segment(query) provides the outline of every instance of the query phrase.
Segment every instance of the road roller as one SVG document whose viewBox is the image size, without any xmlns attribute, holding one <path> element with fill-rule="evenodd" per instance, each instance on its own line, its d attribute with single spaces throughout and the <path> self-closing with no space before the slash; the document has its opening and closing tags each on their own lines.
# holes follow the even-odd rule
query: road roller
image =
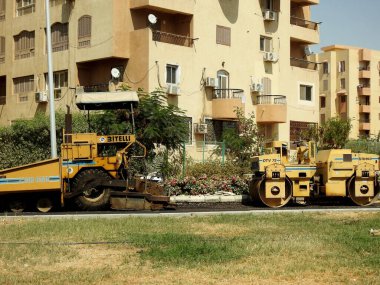
<svg viewBox="0 0 380 285">
<path fill-rule="evenodd" d="M 274 141 L 266 144 L 264 155 L 257 156 L 252 159 L 252 169 L 253 173 L 249 188 L 252 200 L 273 208 L 283 207 L 291 201 L 310 202 L 315 198 L 342 197 L 349 197 L 356 205 L 365 206 L 374 203 L 380 196 L 378 179 L 379 171 L 379 156 L 375 154 L 354 153 L 349 149 L 335 149 L 316 151 L 316 142 L 293 142 L 295 148 L 291 149 L 286 142 Z"/>
</svg>

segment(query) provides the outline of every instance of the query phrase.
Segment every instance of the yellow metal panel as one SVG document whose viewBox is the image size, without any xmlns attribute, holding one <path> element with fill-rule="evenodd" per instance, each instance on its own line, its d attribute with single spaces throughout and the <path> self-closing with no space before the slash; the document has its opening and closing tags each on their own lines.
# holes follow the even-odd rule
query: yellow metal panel
<svg viewBox="0 0 380 285">
<path fill-rule="evenodd" d="M 293 181 L 293 196 L 296 197 L 309 197 L 310 195 L 310 183 L 308 179 L 306 180 L 301 180 Z M 299 183 L 296 183 L 297 182 Z"/>
<path fill-rule="evenodd" d="M 59 159 L 54 159 L 50 160 L 47 160 L 36 163 L 8 169 L 0 171 L 0 193 L 6 193 L 18 191 L 32 191 L 55 190 L 60 191 L 61 187 L 60 168 Z"/>
<path fill-rule="evenodd" d="M 267 180 L 265 183 L 265 194 L 266 198 L 280 198 L 284 199 L 285 197 L 285 180 L 283 179 L 279 180 Z M 278 195 L 273 195 L 272 192 L 272 188 L 274 187 L 278 187 L 279 191 L 280 190 Z"/>
<path fill-rule="evenodd" d="M 360 180 L 356 179 L 355 182 L 355 196 L 358 197 L 372 197 L 375 195 L 374 192 L 374 180 L 372 179 L 364 180 Z M 363 187 L 367 192 L 363 192 L 359 190 Z"/>
<path fill-rule="evenodd" d="M 330 181 L 326 183 L 326 196 L 332 196 L 345 197 L 346 195 L 346 181 L 344 180 L 330 180 Z"/>
</svg>

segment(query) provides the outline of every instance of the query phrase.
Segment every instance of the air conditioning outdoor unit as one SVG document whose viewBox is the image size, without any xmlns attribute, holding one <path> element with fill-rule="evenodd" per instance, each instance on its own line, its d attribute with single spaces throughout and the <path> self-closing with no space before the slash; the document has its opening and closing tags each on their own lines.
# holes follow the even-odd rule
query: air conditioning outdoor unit
<svg viewBox="0 0 380 285">
<path fill-rule="evenodd" d="M 48 102 L 48 97 L 46 92 L 44 91 L 39 91 L 41 92 L 36 92 L 35 95 L 35 101 L 38 103 L 43 103 Z"/>
<path fill-rule="evenodd" d="M 264 60 L 265 61 L 272 62 L 276 62 L 278 61 L 278 57 L 276 53 L 272 52 L 265 52 L 263 56 Z"/>
<path fill-rule="evenodd" d="M 258 92 L 258 93 L 263 91 L 263 85 L 259 83 L 252 83 L 251 86 L 251 92 Z"/>
<path fill-rule="evenodd" d="M 168 84 L 167 87 L 167 94 L 174 95 L 179 95 L 180 93 L 180 89 L 178 85 L 174 84 Z"/>
<path fill-rule="evenodd" d="M 208 77 L 206 78 L 205 87 L 212 87 L 214 88 L 218 86 L 218 80 L 216 78 L 210 77 Z"/>
<path fill-rule="evenodd" d="M 194 124 L 194 132 L 197 134 L 207 134 L 207 124 L 196 124 L 198 123 Z"/>
<path fill-rule="evenodd" d="M 267 10 L 263 12 L 263 14 L 264 20 L 271 21 L 275 21 L 277 18 L 277 13 L 275 11 Z"/>
</svg>

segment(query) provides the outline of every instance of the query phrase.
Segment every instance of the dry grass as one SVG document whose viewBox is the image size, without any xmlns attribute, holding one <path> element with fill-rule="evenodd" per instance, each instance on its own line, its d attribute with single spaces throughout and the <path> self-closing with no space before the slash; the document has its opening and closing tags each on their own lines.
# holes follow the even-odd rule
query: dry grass
<svg viewBox="0 0 380 285">
<path fill-rule="evenodd" d="M 171 218 L 132 218 L 109 220 L 52 220 L 46 221 L 0 220 L 0 284 L 182 284 L 310 284 L 379 284 L 380 238 L 370 237 L 368 231 L 371 227 L 380 228 L 380 213 L 367 213 L 361 214 L 259 215 Z M 126 241 L 123 243 L 99 244 L 86 244 L 90 241 Z M 24 244 L 12 244 L 12 241 L 32 242 Z M 66 241 L 77 242 L 79 244 L 61 244 Z"/>
</svg>

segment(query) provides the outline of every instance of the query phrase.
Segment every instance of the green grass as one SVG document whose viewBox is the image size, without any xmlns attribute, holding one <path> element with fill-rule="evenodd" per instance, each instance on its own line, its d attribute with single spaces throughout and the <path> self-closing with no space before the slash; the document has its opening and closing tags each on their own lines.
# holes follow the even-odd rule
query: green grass
<svg viewBox="0 0 380 285">
<path fill-rule="evenodd" d="M 131 217 L 116 219 L 42 220 L 14 220 L 0 219 L 0 284 L 252 284 L 257 283 L 364 284 L 380 284 L 380 237 L 369 236 L 369 228 L 380 228 L 380 213 L 351 214 L 339 213 L 337 214 L 281 214 L 170 218 L 166 217 L 150 218 Z"/>
</svg>

